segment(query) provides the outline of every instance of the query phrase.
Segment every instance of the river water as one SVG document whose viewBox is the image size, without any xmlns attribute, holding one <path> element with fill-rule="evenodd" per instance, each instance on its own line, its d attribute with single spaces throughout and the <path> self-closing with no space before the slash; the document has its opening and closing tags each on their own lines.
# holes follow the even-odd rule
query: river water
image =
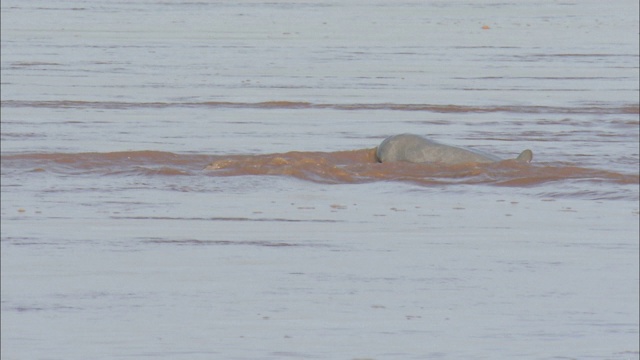
<svg viewBox="0 0 640 360">
<path fill-rule="evenodd" d="M 3 359 L 608 359 L 639 359 L 639 303 L 639 13 L 637 1 L 322 1 L 10 1 L 2 1 L 1 355 Z M 507 161 L 486 165 L 376 163 L 373 149 L 387 136 L 408 131 L 448 144 L 474 147 L 509 160 L 528 147 L 535 155 L 530 165 Z"/>
</svg>

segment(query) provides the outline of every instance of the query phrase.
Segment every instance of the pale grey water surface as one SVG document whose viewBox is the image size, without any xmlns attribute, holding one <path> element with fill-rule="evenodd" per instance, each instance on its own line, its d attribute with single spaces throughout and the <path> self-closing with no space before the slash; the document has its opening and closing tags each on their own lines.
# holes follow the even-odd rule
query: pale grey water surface
<svg viewBox="0 0 640 360">
<path fill-rule="evenodd" d="M 9 359 L 639 359 L 638 216 L 639 18 L 638 1 L 256 1 L 8 1 L 2 1 L 1 357 Z M 388 135 L 412 132 L 449 144 L 474 147 L 510 159 L 528 147 L 535 153 L 531 165 L 507 163 L 447 167 L 436 164 L 374 163 L 371 150 Z"/>
</svg>

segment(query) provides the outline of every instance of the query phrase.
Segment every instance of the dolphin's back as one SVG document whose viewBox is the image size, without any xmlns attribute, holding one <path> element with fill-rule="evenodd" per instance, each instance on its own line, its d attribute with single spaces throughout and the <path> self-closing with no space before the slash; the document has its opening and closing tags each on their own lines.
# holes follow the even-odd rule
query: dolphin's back
<svg viewBox="0 0 640 360">
<path fill-rule="evenodd" d="M 386 138 L 376 150 L 376 155 L 379 162 L 402 161 L 421 163 L 429 162 L 449 164 L 476 163 L 489 163 L 503 160 L 493 155 L 476 150 L 446 145 L 430 140 L 418 135 L 410 134 L 401 134 Z"/>
<path fill-rule="evenodd" d="M 520 162 L 524 162 L 528 163 L 531 162 L 533 158 L 533 154 L 531 150 L 527 149 L 527 150 L 522 151 L 516 159 L 516 161 Z"/>
</svg>

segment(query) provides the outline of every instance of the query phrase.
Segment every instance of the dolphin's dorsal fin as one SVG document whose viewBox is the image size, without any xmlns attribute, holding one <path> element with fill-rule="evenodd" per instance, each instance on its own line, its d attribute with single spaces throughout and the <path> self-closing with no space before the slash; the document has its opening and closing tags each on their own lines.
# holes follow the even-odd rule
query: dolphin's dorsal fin
<svg viewBox="0 0 640 360">
<path fill-rule="evenodd" d="M 524 162 L 528 163 L 532 161 L 533 155 L 532 151 L 528 149 L 520 153 L 520 154 L 516 159 L 516 161 L 520 162 Z"/>
</svg>

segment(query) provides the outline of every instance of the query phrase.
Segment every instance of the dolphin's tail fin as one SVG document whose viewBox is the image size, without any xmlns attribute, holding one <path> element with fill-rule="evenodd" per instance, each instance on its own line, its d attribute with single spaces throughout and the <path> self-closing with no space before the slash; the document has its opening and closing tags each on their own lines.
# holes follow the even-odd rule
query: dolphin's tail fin
<svg viewBox="0 0 640 360">
<path fill-rule="evenodd" d="M 520 162 L 524 162 L 529 163 L 533 158 L 533 154 L 531 150 L 527 149 L 520 153 L 520 154 L 516 159 L 516 161 Z"/>
</svg>

